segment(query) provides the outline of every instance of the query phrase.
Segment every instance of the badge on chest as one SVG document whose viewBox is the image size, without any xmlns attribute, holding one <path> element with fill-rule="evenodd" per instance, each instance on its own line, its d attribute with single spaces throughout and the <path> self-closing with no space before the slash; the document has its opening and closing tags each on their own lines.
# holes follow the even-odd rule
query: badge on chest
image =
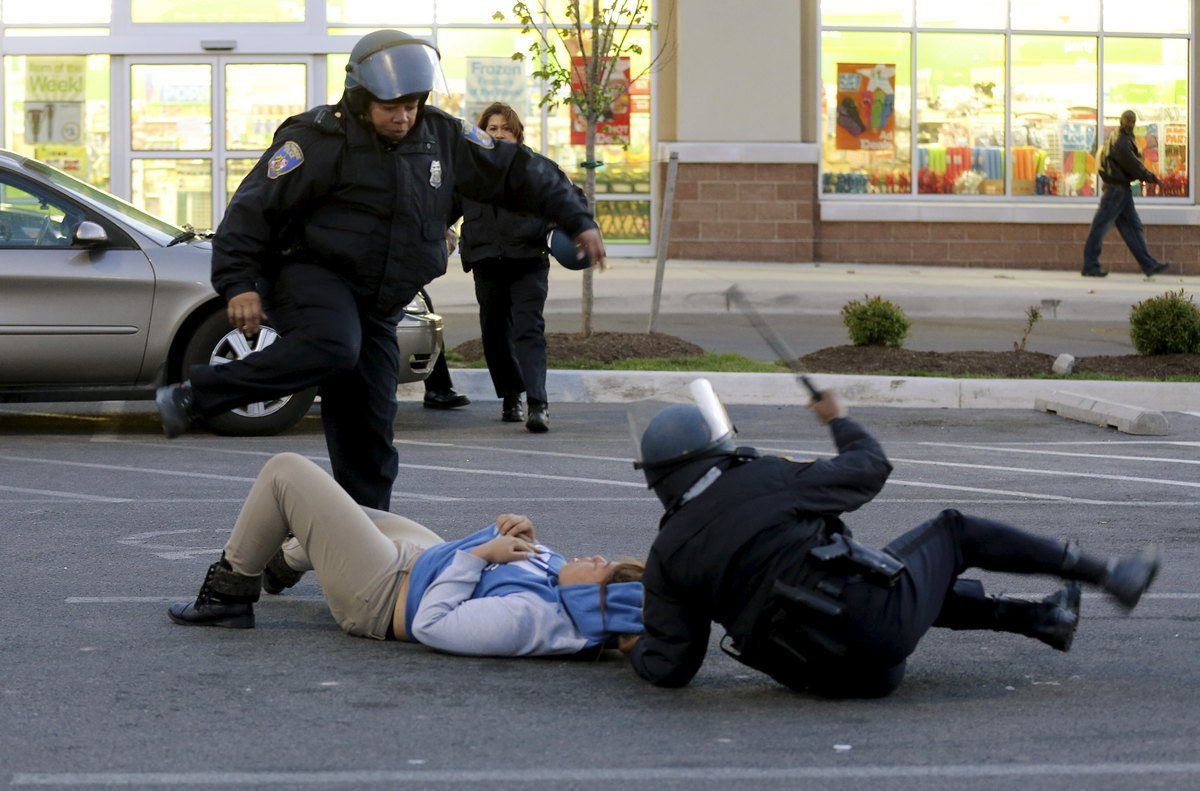
<svg viewBox="0 0 1200 791">
<path fill-rule="evenodd" d="M 443 179 L 442 170 L 442 165 L 439 160 L 434 160 L 430 166 L 430 172 L 429 183 L 432 188 L 436 189 L 440 187 Z"/>
</svg>

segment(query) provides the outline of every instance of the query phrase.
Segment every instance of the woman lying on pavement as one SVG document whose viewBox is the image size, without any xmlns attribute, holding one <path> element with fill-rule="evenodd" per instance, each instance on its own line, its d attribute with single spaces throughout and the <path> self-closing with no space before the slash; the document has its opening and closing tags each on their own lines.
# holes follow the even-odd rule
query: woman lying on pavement
<svg viewBox="0 0 1200 791">
<path fill-rule="evenodd" d="M 246 628 L 254 627 L 253 607 L 261 587 L 274 594 L 297 583 L 306 570 L 315 569 L 334 619 L 345 632 L 354 636 L 412 641 L 449 653 L 495 656 L 563 655 L 616 646 L 619 636 L 642 633 L 642 565 L 635 562 L 608 562 L 599 555 L 571 561 L 537 543 L 534 526 L 526 516 L 502 514 L 495 524 L 449 544 L 421 524 L 393 514 L 359 506 L 322 468 L 298 454 L 282 453 L 270 459 L 258 475 L 219 561 L 211 565 L 195 602 L 172 604 L 168 616 L 178 624 Z"/>
</svg>

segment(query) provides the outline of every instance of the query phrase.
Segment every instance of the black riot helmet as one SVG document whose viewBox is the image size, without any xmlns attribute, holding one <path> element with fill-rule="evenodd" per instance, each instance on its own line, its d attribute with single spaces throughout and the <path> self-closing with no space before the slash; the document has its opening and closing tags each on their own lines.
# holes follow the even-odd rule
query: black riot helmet
<svg viewBox="0 0 1200 791">
<path fill-rule="evenodd" d="M 378 100 L 386 102 L 417 94 L 427 94 L 441 86 L 442 80 L 439 51 L 430 43 L 398 30 L 384 29 L 367 34 L 354 46 L 346 66 L 345 88 L 349 91 L 362 89 Z"/>
<path fill-rule="evenodd" d="M 734 456 L 737 450 L 734 444 L 735 431 L 724 408 L 707 380 L 697 379 L 689 387 L 694 403 L 672 404 L 656 412 L 643 429 L 638 428 L 636 416 L 630 415 L 638 452 L 634 467 L 643 471 L 649 488 L 653 489 L 665 506 L 671 508 L 679 503 L 684 494 L 702 477 L 721 462 Z"/>
</svg>

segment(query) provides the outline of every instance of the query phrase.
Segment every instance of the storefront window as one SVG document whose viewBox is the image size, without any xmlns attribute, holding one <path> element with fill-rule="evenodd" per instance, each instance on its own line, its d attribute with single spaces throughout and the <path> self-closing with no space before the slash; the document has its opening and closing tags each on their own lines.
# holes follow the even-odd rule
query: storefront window
<svg viewBox="0 0 1200 791">
<path fill-rule="evenodd" d="M 231 200 L 238 187 L 259 160 L 251 158 L 230 158 L 225 160 L 226 184 L 226 205 Z"/>
<path fill-rule="evenodd" d="M 449 29 L 441 31 L 438 39 L 449 95 L 437 98 L 437 105 L 447 112 L 475 123 L 481 111 L 494 101 L 506 102 L 517 112 L 525 126 L 525 143 L 536 150 L 541 150 L 541 110 L 538 106 L 538 83 L 530 76 L 534 65 L 529 61 L 512 61 L 512 53 L 527 51 L 533 38 L 514 28 L 503 29 Z"/>
<path fill-rule="evenodd" d="M 1004 36 L 997 34 L 918 33 L 916 90 L 917 110 L 917 192 L 924 194 L 1002 195 L 1005 191 L 1004 153 L 1005 149 L 1005 91 Z"/>
<path fill-rule="evenodd" d="M 227 149 L 260 151 L 267 148 L 271 143 L 275 129 L 288 117 L 301 113 L 306 109 L 306 67 L 302 64 L 257 64 L 239 63 L 225 65 L 225 144 Z"/>
<path fill-rule="evenodd" d="M 393 0 L 326 0 L 326 18 L 329 23 L 353 25 L 381 25 L 397 27 L 408 24 L 432 24 L 434 17 L 434 0 L 404 0 L 400 2 Z"/>
<path fill-rule="evenodd" d="M 212 223 L 212 162 L 207 159 L 148 159 L 134 158 L 132 162 L 132 203 L 153 215 L 179 226 L 189 224 L 197 228 L 209 228 Z"/>
<path fill-rule="evenodd" d="M 111 20 L 111 0 L 56 0 L 52 3 L 48 3 L 43 0 L 3 0 L 0 4 L 0 17 L 6 25 L 71 24 L 108 24 Z"/>
<path fill-rule="evenodd" d="M 960 28 L 965 29 L 1004 28 L 1007 23 L 1005 2 L 963 2 L 963 0 L 917 0 L 917 26 L 923 28 Z"/>
<path fill-rule="evenodd" d="M 900 27 L 912 26 L 913 10 L 911 0 L 833 0 L 821 0 L 820 12 L 823 24 L 827 26 Z"/>
<path fill-rule="evenodd" d="M 205 0 L 201 2 L 164 2 L 160 0 L 131 0 L 131 15 L 133 23 L 260 23 L 303 22 L 305 6 L 304 0 Z"/>
<path fill-rule="evenodd" d="M 821 190 L 826 193 L 877 194 L 908 194 L 911 190 L 911 126 L 910 34 L 904 33 L 828 31 L 822 35 L 822 154 L 824 166 Z"/>
<path fill-rule="evenodd" d="M 1097 76 L 1097 41 L 1095 37 L 1014 35 L 1011 42 L 1012 62 L 1011 166 L 1013 195 L 1088 196 L 1096 194 Z"/>
<path fill-rule="evenodd" d="M 1189 23 L 1191 0 L 1140 0 L 1134 3 L 1127 0 L 1103 0 L 1104 30 L 1112 32 L 1127 33 L 1184 34 L 1189 33 Z"/>
<path fill-rule="evenodd" d="M 212 146 L 212 67 L 207 64 L 138 64 L 130 67 L 131 83 L 131 137 L 133 150 L 210 150 Z"/>
<path fill-rule="evenodd" d="M 1188 49 L 1186 40 L 1106 37 L 1104 41 L 1104 135 L 1111 134 L 1118 126 L 1121 112 L 1132 109 L 1138 116 L 1135 137 L 1147 168 L 1158 175 L 1164 182 L 1162 186 L 1144 185 L 1149 194 L 1175 197 L 1188 196 L 1187 160 L 1189 133 L 1188 90 Z"/>
<path fill-rule="evenodd" d="M 4 57 L 5 87 L 5 147 L 17 153 L 46 162 L 98 187 L 107 189 L 110 183 L 111 129 L 109 83 L 109 57 L 105 55 L 64 56 L 8 56 Z"/>
<path fill-rule="evenodd" d="M 1011 0 L 1011 27 L 1015 30 L 1080 31 L 1094 31 L 1099 29 L 1099 6 L 1097 0 Z"/>
</svg>

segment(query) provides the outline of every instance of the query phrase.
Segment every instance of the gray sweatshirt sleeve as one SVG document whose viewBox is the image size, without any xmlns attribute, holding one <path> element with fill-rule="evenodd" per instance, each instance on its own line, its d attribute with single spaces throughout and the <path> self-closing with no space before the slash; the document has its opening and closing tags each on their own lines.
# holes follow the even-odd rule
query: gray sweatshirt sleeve
<svg viewBox="0 0 1200 791">
<path fill-rule="evenodd" d="M 421 643 L 442 652 L 481 656 L 517 656 L 571 654 L 585 648 L 586 640 L 575 628 L 569 617 L 554 603 L 545 601 L 533 593 L 471 599 L 472 594 L 486 565 L 484 560 L 460 549 L 451 563 L 425 590 L 411 625 L 412 635 Z"/>
</svg>

